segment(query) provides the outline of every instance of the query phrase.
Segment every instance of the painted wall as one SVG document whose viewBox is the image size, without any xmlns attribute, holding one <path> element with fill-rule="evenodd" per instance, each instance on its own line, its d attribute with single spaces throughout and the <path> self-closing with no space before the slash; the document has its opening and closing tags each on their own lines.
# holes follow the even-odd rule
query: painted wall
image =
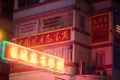
<svg viewBox="0 0 120 80">
<path fill-rule="evenodd" d="M 112 6 L 112 0 L 104 0 L 106 1 L 102 1 L 97 3 L 97 2 L 93 4 L 94 10 L 99 10 L 109 8 Z M 105 6 L 100 6 L 103 5 Z"/>
</svg>

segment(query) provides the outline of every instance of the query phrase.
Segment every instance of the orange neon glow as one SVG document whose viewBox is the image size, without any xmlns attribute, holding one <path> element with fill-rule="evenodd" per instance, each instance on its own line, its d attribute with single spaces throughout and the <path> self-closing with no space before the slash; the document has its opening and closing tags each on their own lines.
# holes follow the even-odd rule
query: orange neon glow
<svg viewBox="0 0 120 80">
<path fill-rule="evenodd" d="M 43 55 L 43 56 L 40 57 L 40 62 L 41 66 L 46 66 L 46 61 L 47 57 Z"/>
<path fill-rule="evenodd" d="M 22 63 L 33 66 L 42 68 L 52 71 L 62 73 L 64 72 L 64 60 L 61 58 L 47 54 L 46 54 L 42 52 L 37 51 L 27 48 L 11 43 L 10 43 L 6 45 L 4 51 L 5 49 L 4 54 L 4 58 L 8 60 L 14 61 Z"/>
<path fill-rule="evenodd" d="M 33 52 L 34 53 L 30 54 L 30 63 L 35 64 L 37 64 L 38 63 L 37 58 L 37 54 Z"/>
<path fill-rule="evenodd" d="M 18 51 L 18 48 L 14 46 L 12 46 L 10 50 L 10 57 L 14 59 L 18 59 L 18 53 L 17 55 Z"/>
<path fill-rule="evenodd" d="M 60 61 L 56 61 L 58 62 L 55 64 L 57 64 L 56 69 L 58 70 L 62 70 L 63 65 L 61 64 L 65 64 L 64 63 Z"/>
<path fill-rule="evenodd" d="M 24 61 L 27 62 L 28 62 L 28 52 L 25 50 L 21 50 L 19 55 L 19 59 Z"/>
<path fill-rule="evenodd" d="M 48 60 L 48 67 L 50 68 L 54 68 L 55 66 L 55 60 L 51 58 Z"/>
</svg>

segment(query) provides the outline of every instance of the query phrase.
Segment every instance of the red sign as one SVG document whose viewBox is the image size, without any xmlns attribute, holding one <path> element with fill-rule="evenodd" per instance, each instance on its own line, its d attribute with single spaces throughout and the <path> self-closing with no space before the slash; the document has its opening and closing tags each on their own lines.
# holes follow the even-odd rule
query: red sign
<svg viewBox="0 0 120 80">
<path fill-rule="evenodd" d="M 2 59 L 7 60 L 14 61 L 20 63 L 21 63 L 32 66 L 48 70 L 55 72 L 62 73 L 64 72 L 64 60 L 61 58 L 47 54 L 46 54 L 42 52 L 37 51 L 27 48 L 21 46 L 5 41 L 3 42 L 2 43 Z"/>
<path fill-rule="evenodd" d="M 103 42 L 108 41 L 109 41 L 109 30 L 110 32 L 109 28 L 110 24 L 109 26 L 110 22 L 110 14 L 108 13 L 100 13 L 102 14 L 97 14 L 92 16 L 91 23 L 91 29 L 92 41 L 90 42 L 95 43 Z"/>
<path fill-rule="evenodd" d="M 71 39 L 71 28 L 69 28 L 71 27 L 67 28 L 51 31 L 42 33 L 34 35 L 24 37 L 15 39 L 15 43 L 16 43 L 23 46 L 30 47 L 35 47 L 43 45 L 47 45 L 50 44 L 64 42 L 72 40 Z"/>
</svg>

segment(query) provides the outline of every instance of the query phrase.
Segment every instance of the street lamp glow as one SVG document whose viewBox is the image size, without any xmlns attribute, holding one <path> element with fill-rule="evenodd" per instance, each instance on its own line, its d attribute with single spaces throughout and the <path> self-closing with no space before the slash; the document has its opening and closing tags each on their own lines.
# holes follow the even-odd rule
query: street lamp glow
<svg viewBox="0 0 120 80">
<path fill-rule="evenodd" d="M 2 30 L 0 28 L 0 41 L 4 40 L 3 39 L 3 36 L 4 34 Z"/>
</svg>

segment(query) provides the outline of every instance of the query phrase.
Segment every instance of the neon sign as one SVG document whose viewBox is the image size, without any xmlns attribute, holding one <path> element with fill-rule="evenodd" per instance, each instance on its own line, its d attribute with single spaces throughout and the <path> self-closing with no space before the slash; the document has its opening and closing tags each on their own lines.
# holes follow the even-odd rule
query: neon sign
<svg viewBox="0 0 120 80">
<path fill-rule="evenodd" d="M 2 44 L 2 59 L 5 60 L 15 61 L 21 63 L 29 65 L 36 67 L 41 68 L 52 71 L 62 73 L 64 73 L 64 60 L 61 58 L 47 54 L 46 54 L 42 52 L 41 52 L 31 49 L 18 45 L 16 45 L 16 44 L 5 41 L 3 41 Z"/>
<path fill-rule="evenodd" d="M 118 25 L 116 25 L 116 32 L 120 33 L 120 26 Z"/>
</svg>

